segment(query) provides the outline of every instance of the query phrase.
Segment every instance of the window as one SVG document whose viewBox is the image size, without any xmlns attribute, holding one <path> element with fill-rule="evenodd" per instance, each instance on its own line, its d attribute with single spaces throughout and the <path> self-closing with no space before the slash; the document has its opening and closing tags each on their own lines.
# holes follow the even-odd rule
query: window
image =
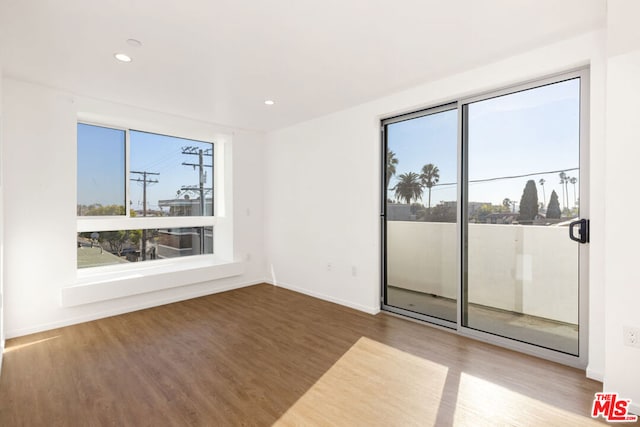
<svg viewBox="0 0 640 427">
<path fill-rule="evenodd" d="M 77 213 L 78 217 L 77 250 L 77 268 L 86 268 L 209 254 L 213 254 L 214 198 L 213 174 L 214 143 L 169 136 L 136 130 L 118 129 L 79 122 L 77 136 Z"/>
<path fill-rule="evenodd" d="M 126 264 L 132 262 L 147 261 L 213 253 L 213 227 L 182 227 L 181 228 L 101 231 L 85 232 L 78 233 L 78 255 L 77 262 L 78 268 L 95 267 L 116 264 Z M 142 241 L 146 250 L 142 252 Z"/>
</svg>

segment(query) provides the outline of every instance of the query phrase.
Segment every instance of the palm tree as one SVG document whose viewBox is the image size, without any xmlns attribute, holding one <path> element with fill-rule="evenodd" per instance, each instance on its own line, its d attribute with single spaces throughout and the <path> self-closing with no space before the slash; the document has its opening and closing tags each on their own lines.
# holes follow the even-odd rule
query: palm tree
<svg viewBox="0 0 640 427">
<path fill-rule="evenodd" d="M 546 201 L 546 197 L 545 192 L 544 185 L 546 181 L 545 180 L 541 178 L 539 181 L 540 186 L 542 187 L 543 195 L 543 201 L 542 206 L 543 208 Z"/>
<path fill-rule="evenodd" d="M 511 199 L 507 198 L 504 198 L 502 204 L 507 210 L 508 211 L 512 210 L 511 209 L 512 202 Z"/>
<path fill-rule="evenodd" d="M 567 175 L 566 175 L 564 179 L 565 192 L 566 196 L 566 206 L 568 210 L 569 208 L 569 198 L 568 187 L 568 183 L 569 183 L 571 178 Z"/>
<path fill-rule="evenodd" d="M 398 182 L 392 190 L 395 190 L 395 197 L 401 200 L 405 200 L 407 204 L 411 204 L 411 200 L 417 200 L 421 198 L 423 193 L 423 188 L 420 182 L 420 176 L 413 172 L 409 172 L 398 175 Z"/>
<path fill-rule="evenodd" d="M 431 197 L 431 191 L 432 187 L 438 183 L 440 177 L 438 167 L 430 163 L 423 166 L 422 171 L 420 178 L 422 185 L 428 188 L 428 208 L 430 211 Z"/>
<path fill-rule="evenodd" d="M 574 200 L 574 205 L 578 204 L 577 203 L 576 192 L 576 188 L 577 178 L 575 177 L 571 177 L 569 181 L 573 186 Z"/>
<path fill-rule="evenodd" d="M 395 157 L 395 153 L 387 148 L 386 161 L 386 188 L 388 188 L 391 177 L 396 174 L 396 166 L 398 163 L 398 159 Z"/>
<path fill-rule="evenodd" d="M 565 201 L 565 195 L 566 195 L 565 186 L 568 178 L 566 173 L 564 171 L 559 173 L 560 181 L 561 186 L 563 194 L 563 210 L 568 207 L 568 196 L 566 196 L 567 201 L 565 205 Z"/>
</svg>

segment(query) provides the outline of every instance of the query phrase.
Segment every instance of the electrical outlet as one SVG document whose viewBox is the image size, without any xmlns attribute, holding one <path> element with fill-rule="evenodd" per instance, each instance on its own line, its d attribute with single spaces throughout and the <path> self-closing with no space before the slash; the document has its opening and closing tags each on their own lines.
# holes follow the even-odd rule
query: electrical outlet
<svg viewBox="0 0 640 427">
<path fill-rule="evenodd" d="M 640 348 L 640 328 L 636 328 L 627 326 L 623 326 L 624 345 L 634 347 Z"/>
<path fill-rule="evenodd" d="M 326 265 L 326 269 L 327 271 L 331 271 L 332 269 L 332 265 L 331 263 L 327 263 Z"/>
</svg>

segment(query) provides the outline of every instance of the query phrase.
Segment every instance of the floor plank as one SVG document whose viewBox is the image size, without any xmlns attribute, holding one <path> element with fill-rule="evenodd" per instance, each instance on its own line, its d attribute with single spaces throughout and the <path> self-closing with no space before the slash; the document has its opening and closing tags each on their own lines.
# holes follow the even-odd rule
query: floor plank
<svg viewBox="0 0 640 427">
<path fill-rule="evenodd" d="M 384 411 L 385 405 L 404 415 L 394 419 L 416 425 L 536 425 L 534 420 L 544 420 L 547 425 L 587 425 L 593 396 L 603 385 L 585 378 L 582 371 L 506 350 L 385 314 L 373 316 L 269 285 L 259 285 L 9 340 L 6 347 L 0 385 L 0 426 L 89 425 L 175 426 L 190 425 L 251 425 L 352 424 L 348 408 L 372 404 Z M 331 402 L 323 394 L 347 403 L 327 424 L 313 412 L 298 412 L 296 408 L 309 407 L 308 400 L 315 395 L 314 408 Z M 367 377 L 379 386 L 364 394 L 355 379 Z M 359 359 L 369 367 L 354 378 L 348 367 L 357 365 Z M 378 419 L 378 425 L 406 425 L 387 420 Z M 420 406 L 419 392 L 426 389 L 424 405 Z M 375 378 L 377 364 L 388 367 Z M 540 412 L 551 414 L 546 418 L 534 417 Z"/>
</svg>

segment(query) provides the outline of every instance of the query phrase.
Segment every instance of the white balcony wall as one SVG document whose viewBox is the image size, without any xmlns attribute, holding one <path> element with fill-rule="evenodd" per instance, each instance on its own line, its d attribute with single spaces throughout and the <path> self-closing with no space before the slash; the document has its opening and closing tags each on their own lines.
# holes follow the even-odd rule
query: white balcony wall
<svg viewBox="0 0 640 427">
<path fill-rule="evenodd" d="M 469 224 L 469 302 L 477 304 L 573 324 L 578 324 L 578 245 L 568 238 L 567 227 L 553 227 L 509 225 Z M 389 285 L 448 298 L 457 298 L 458 273 L 456 244 L 457 240 L 456 224 L 400 221 L 390 221 L 387 225 L 387 268 Z"/>
<path fill-rule="evenodd" d="M 453 299 L 457 298 L 457 240 L 456 223 L 433 223 L 409 221 L 388 221 L 387 226 L 387 272 L 388 284 L 392 286 L 440 296 Z"/>
</svg>

